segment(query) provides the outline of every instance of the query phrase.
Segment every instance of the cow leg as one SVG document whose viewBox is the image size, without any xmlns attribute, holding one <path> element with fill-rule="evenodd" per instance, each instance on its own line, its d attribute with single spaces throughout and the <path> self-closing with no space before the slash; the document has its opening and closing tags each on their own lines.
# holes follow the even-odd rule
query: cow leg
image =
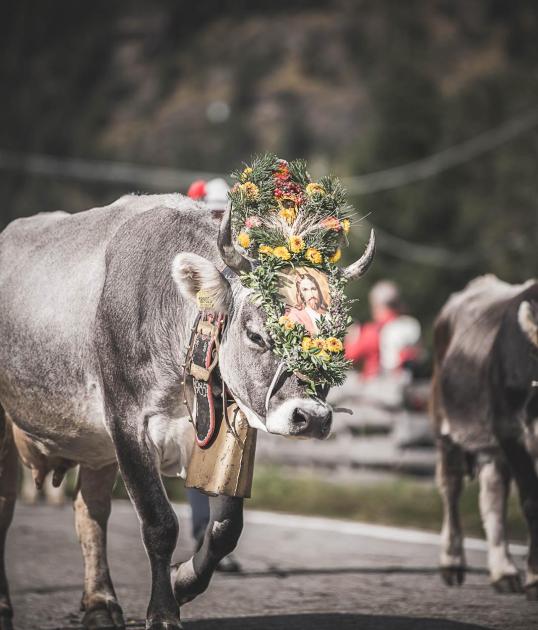
<svg viewBox="0 0 538 630">
<path fill-rule="evenodd" d="M 184 563 L 178 564 L 173 567 L 172 578 L 176 599 L 180 605 L 190 601 L 200 594 L 205 591 L 216 568 L 220 561 L 234 550 L 241 534 L 243 523 L 243 499 L 237 497 L 217 496 L 209 498 L 210 506 L 210 518 L 201 547 L 190 560 Z"/>
<path fill-rule="evenodd" d="M 528 599 L 538 600 L 538 477 L 535 467 L 535 463 L 523 444 L 516 438 L 501 438 L 500 443 L 511 469 L 518 488 L 522 510 L 527 522 L 529 533 L 529 548 L 525 589 Z"/>
<path fill-rule="evenodd" d="M 136 427 L 127 427 L 119 420 L 113 428 L 113 437 L 116 447 L 118 461 L 125 485 L 140 521 L 143 541 L 149 559 L 151 572 L 151 593 L 147 613 L 146 630 L 180 630 L 179 608 L 174 596 L 170 579 L 170 567 L 172 555 L 175 549 L 179 530 L 177 518 L 171 506 L 165 491 L 158 468 L 155 454 L 150 446 L 151 441 L 144 430 L 141 436 Z"/>
<path fill-rule="evenodd" d="M 506 511 L 511 477 L 509 469 L 505 461 L 501 457 L 497 456 L 482 464 L 479 471 L 479 480 L 480 488 L 479 503 L 483 526 L 486 534 L 488 545 L 488 560 L 491 582 L 494 588 L 500 593 L 522 592 L 522 587 L 517 568 L 510 556 L 508 546 L 506 530 Z"/>
<path fill-rule="evenodd" d="M 84 589 L 80 608 L 84 611 L 83 626 L 89 630 L 95 630 L 107 628 L 124 628 L 124 621 L 110 577 L 106 554 L 106 530 L 111 507 L 111 495 L 117 472 L 117 464 L 115 463 L 98 470 L 80 467 L 74 503 L 75 524 L 82 550 L 85 570 Z"/>
<path fill-rule="evenodd" d="M 443 504 L 443 523 L 441 533 L 440 571 L 443 581 L 450 586 L 463 583 L 465 574 L 465 559 L 463 545 L 463 537 L 459 509 L 459 501 L 463 485 L 464 467 L 464 454 L 461 448 L 454 443 L 449 436 L 443 436 L 438 439 L 437 446 L 437 457 L 436 477 Z"/>
<path fill-rule="evenodd" d="M 5 544 L 7 532 L 12 520 L 16 497 L 18 460 L 16 447 L 13 438 L 11 425 L 8 421 L 2 408 L 0 405 L 0 630 L 12 630 L 12 620 L 13 612 L 10 600 L 5 564 Z"/>
</svg>

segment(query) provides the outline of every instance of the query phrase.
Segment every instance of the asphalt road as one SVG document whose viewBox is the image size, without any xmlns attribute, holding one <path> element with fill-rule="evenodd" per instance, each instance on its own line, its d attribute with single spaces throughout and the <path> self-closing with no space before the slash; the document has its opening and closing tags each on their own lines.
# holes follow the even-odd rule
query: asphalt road
<svg viewBox="0 0 538 630">
<path fill-rule="evenodd" d="M 481 628 L 528 630 L 538 627 L 538 603 L 527 602 L 522 595 L 500 595 L 493 592 L 484 573 L 485 554 L 476 540 L 468 552 L 468 561 L 474 569 L 461 588 L 445 588 L 436 572 L 437 554 L 436 536 L 410 531 L 318 519 L 252 512 L 246 515 L 245 529 L 237 551 L 245 572 L 237 576 L 216 575 L 207 592 L 181 610 L 186 630 L 334 630 L 477 630 Z M 9 536 L 7 562 L 17 630 L 77 629 L 81 627 L 78 609 L 82 580 L 82 564 L 70 507 L 24 506 L 19 504 Z M 129 502 L 116 501 L 114 505 L 109 530 L 109 553 L 112 576 L 130 628 L 142 628 L 149 589 L 148 563 L 141 543 L 138 523 Z M 188 558 L 190 548 L 189 525 L 185 507 L 179 506 L 183 528 L 176 559 Z M 523 568 L 521 548 L 518 563 Z"/>
</svg>

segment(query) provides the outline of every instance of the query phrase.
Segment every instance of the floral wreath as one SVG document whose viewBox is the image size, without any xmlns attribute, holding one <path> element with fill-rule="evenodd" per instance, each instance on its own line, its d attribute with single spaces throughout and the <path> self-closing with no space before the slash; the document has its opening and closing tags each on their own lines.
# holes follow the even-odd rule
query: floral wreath
<svg viewBox="0 0 538 630">
<path fill-rule="evenodd" d="M 273 341 L 272 351 L 282 359 L 288 369 L 309 383 L 309 391 L 314 395 L 317 386 L 342 384 L 350 364 L 344 357 L 343 339 L 351 322 L 350 311 L 351 301 L 343 294 L 347 280 L 335 263 L 341 258 L 341 244 L 346 243 L 350 225 L 349 216 L 351 209 L 347 204 L 345 191 L 337 178 L 323 177 L 317 182 L 312 182 L 303 160 L 288 162 L 270 154 L 254 158 L 251 165 L 231 175 L 239 181 L 230 190 L 232 232 L 236 245 L 253 264 L 253 270 L 241 275 L 242 284 L 253 290 L 256 302 L 262 306 L 267 316 L 266 327 Z M 327 312 L 319 316 L 316 335 L 311 334 L 302 323 L 293 320 L 285 314 L 285 306 L 279 295 L 279 272 L 301 267 L 314 268 L 327 275 L 330 303 Z"/>
</svg>

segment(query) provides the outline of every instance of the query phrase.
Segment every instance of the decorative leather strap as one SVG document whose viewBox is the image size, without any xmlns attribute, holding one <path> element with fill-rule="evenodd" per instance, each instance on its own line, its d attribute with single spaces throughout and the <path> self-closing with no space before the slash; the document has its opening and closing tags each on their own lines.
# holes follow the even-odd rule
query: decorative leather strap
<svg viewBox="0 0 538 630">
<path fill-rule="evenodd" d="M 223 385 L 218 368 L 218 352 L 220 345 L 220 337 L 225 319 L 223 314 L 214 315 L 210 313 L 201 313 L 192 341 L 188 359 L 188 371 L 192 379 L 194 398 L 194 407 L 193 411 L 196 443 L 202 448 L 208 447 L 218 432 L 223 413 L 222 399 L 223 395 Z"/>
</svg>

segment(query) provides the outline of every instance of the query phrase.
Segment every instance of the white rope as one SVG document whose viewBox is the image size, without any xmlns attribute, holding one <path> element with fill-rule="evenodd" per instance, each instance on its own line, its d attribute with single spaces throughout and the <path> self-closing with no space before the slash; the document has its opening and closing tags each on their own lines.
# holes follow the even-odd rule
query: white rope
<svg viewBox="0 0 538 630">
<path fill-rule="evenodd" d="M 279 364 L 267 392 L 265 402 L 265 410 L 267 415 L 269 407 L 271 397 L 275 386 L 280 376 L 285 369 L 285 365 L 283 361 L 279 363 Z"/>
</svg>

